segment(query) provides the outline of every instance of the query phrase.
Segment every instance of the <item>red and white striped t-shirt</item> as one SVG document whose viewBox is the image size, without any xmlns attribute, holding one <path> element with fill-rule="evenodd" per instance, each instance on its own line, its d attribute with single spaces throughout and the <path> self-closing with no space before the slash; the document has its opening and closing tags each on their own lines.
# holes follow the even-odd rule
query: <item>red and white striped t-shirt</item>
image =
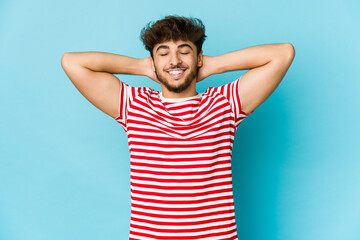
<svg viewBox="0 0 360 240">
<path fill-rule="evenodd" d="M 164 98 L 160 92 L 148 87 L 133 87 L 122 82 L 120 97 L 120 114 L 115 120 L 122 125 L 128 137 L 130 156 L 131 203 L 130 240 L 237 240 L 237 229 L 235 221 L 232 182 L 231 159 L 235 132 L 242 120 L 249 115 L 241 110 L 241 102 L 239 92 L 239 78 L 233 82 L 219 87 L 208 87 L 205 92 L 192 97 L 177 99 Z"/>
</svg>

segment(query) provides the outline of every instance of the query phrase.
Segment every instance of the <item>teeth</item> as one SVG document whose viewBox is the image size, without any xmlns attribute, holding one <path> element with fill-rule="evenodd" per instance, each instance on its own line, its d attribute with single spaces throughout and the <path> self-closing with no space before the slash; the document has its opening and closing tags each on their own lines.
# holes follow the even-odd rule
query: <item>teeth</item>
<svg viewBox="0 0 360 240">
<path fill-rule="evenodd" d="M 181 73 L 184 71 L 174 70 L 173 71 L 169 71 L 170 74 L 172 74 L 176 75 Z"/>
</svg>

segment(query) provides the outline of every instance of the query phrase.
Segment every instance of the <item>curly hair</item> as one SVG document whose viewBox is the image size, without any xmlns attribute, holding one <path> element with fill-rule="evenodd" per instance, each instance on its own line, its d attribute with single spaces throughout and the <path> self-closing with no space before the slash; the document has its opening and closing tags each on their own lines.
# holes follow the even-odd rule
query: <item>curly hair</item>
<svg viewBox="0 0 360 240">
<path fill-rule="evenodd" d="M 150 53 L 153 58 L 153 49 L 156 44 L 171 40 L 175 41 L 180 40 L 186 41 L 190 41 L 196 46 L 198 55 L 201 51 L 203 43 L 206 37 L 205 32 L 205 27 L 201 20 L 197 18 L 176 16 L 167 16 L 163 19 L 159 20 L 155 22 L 149 22 L 141 31 L 140 37 L 145 47 Z"/>
</svg>

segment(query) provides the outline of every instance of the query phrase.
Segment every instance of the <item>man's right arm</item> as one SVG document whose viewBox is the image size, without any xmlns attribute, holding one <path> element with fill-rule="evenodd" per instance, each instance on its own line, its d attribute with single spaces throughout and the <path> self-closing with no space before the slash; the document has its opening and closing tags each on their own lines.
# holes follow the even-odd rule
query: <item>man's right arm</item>
<svg viewBox="0 0 360 240">
<path fill-rule="evenodd" d="M 119 97 L 121 85 L 121 81 L 115 76 L 112 74 L 121 74 L 142 75 L 147 76 L 154 80 L 153 76 L 154 74 L 151 68 L 151 59 L 147 58 L 143 59 L 137 59 L 130 57 L 110 53 L 98 52 L 69 52 L 62 55 L 61 64 L 65 72 L 69 78 L 82 95 L 96 107 L 113 118 L 119 117 Z"/>
</svg>

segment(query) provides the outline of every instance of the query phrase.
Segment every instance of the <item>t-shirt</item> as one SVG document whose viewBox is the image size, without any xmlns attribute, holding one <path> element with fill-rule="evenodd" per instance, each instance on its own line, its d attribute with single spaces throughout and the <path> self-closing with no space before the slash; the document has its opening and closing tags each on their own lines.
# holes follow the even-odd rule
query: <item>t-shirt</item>
<svg viewBox="0 0 360 240">
<path fill-rule="evenodd" d="M 129 240 L 233 240 L 237 239 L 237 229 L 235 219 L 232 182 L 231 158 L 235 132 L 242 121 L 249 115 L 242 111 L 239 90 L 239 78 L 233 82 L 219 87 L 208 87 L 205 92 L 191 97 L 174 99 L 164 98 L 161 92 L 148 87 L 133 87 L 121 82 L 121 89 L 119 102 L 120 114 L 115 120 L 124 128 L 128 138 L 130 157 L 131 215 Z"/>
</svg>

